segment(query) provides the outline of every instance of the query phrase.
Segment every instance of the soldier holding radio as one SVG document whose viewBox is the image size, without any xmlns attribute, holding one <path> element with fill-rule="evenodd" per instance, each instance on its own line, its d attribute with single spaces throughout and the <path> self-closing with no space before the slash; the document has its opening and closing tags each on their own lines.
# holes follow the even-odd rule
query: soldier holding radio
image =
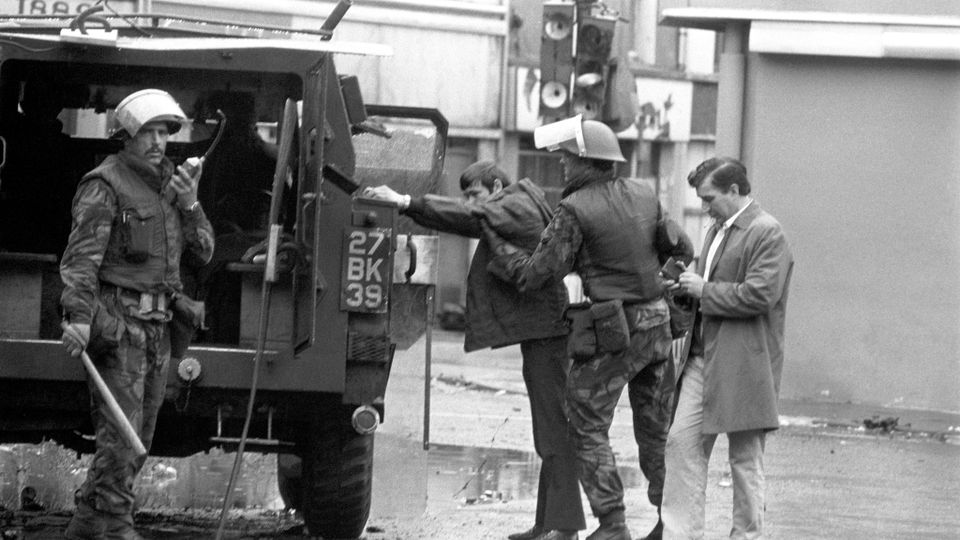
<svg viewBox="0 0 960 540">
<path fill-rule="evenodd" d="M 177 168 L 165 155 L 168 138 L 187 120 L 183 112 L 168 92 L 149 88 L 132 94 L 119 103 L 116 111 L 117 131 L 125 147 L 82 178 L 73 202 L 73 226 L 61 264 L 61 277 L 65 286 L 61 300 L 65 321 L 62 341 L 69 352 L 77 357 L 85 348 L 145 446 L 149 450 L 157 415 L 164 398 L 171 347 L 169 323 L 177 311 L 197 326 L 202 318 L 202 307 L 183 296 L 179 270 L 181 254 L 187 250 L 204 263 L 211 260 L 214 244 L 212 228 L 196 198 L 202 164 L 192 173 L 182 166 Z M 64 535 L 70 539 L 140 539 L 133 527 L 134 481 L 147 456 L 137 456 L 118 434 L 117 429 L 107 418 L 102 397 L 90 390 L 97 446 L 76 512 Z"/>
</svg>

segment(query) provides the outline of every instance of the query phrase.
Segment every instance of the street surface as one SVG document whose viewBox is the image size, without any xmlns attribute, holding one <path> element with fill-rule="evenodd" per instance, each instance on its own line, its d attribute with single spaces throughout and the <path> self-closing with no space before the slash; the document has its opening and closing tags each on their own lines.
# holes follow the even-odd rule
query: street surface
<svg viewBox="0 0 960 540">
<path fill-rule="evenodd" d="M 960 539 L 960 414 L 886 409 L 855 404 L 828 404 L 815 401 L 783 400 L 780 421 L 785 426 L 768 437 L 766 454 L 768 538 L 796 539 Z M 459 333 L 434 333 L 430 441 L 468 448 L 510 448 L 531 451 L 530 418 L 521 376 L 519 351 L 517 347 L 463 354 Z M 534 481 L 526 496 L 506 500 L 520 490 L 512 476 L 502 472 L 524 467 L 515 461 L 501 467 L 501 477 L 508 477 L 500 499 L 495 488 L 490 498 L 460 488 L 485 458 L 500 458 L 496 451 L 472 457 L 472 468 L 459 463 L 464 470 L 455 483 L 447 480 L 455 463 L 435 464 L 429 470 L 430 496 L 422 519 L 416 527 L 409 520 L 389 518 L 386 508 L 378 512 L 378 503 L 368 525 L 382 532 L 369 533 L 367 539 L 433 538 L 438 540 L 503 539 L 507 534 L 528 528 L 534 516 L 535 473 L 525 477 Z M 627 488 L 627 521 L 635 538 L 646 534 L 657 518 L 654 509 L 646 502 L 646 486 L 637 464 L 627 398 L 622 399 L 610 435 Z M 719 436 L 710 464 L 708 483 L 707 538 L 727 538 L 730 527 L 731 487 L 726 463 L 727 440 Z M 416 346 L 398 357 L 392 389 L 410 398 L 413 387 L 402 382 L 423 369 Z M 883 425 L 883 421 L 898 417 L 896 429 L 865 429 L 864 419 Z M 588 531 L 598 524 L 588 515 Z"/>
<path fill-rule="evenodd" d="M 532 452 L 529 408 L 523 388 L 518 347 L 463 354 L 461 333 L 438 331 L 433 334 L 429 439 L 430 450 L 424 451 L 424 340 L 397 354 L 386 399 L 386 419 L 377 434 L 373 507 L 364 538 L 368 540 L 469 540 L 502 539 L 533 524 L 538 460 Z M 784 399 L 781 429 L 767 438 L 767 523 L 769 539 L 960 539 L 960 415 Z M 211 538 L 216 528 L 223 480 L 234 454 L 213 453 L 180 460 L 150 458 L 140 489 L 143 509 L 138 516 L 138 530 L 147 539 Z M 231 514 L 228 538 L 304 538 L 302 524 L 294 513 L 284 512 L 276 488 L 273 456 L 249 455 L 240 487 L 246 507 Z M 73 507 L 63 501 L 81 478 L 72 456 L 63 457 L 46 447 L 21 447 L 0 446 L 0 461 L 23 463 L 29 455 L 56 454 L 54 471 L 65 494 L 60 500 L 45 512 L 0 511 L 1 538 L 36 539 L 60 538 Z M 646 503 L 645 482 L 638 469 L 627 400 L 623 399 L 610 434 L 626 486 L 627 521 L 635 537 L 643 536 L 656 520 L 655 510 Z M 731 487 L 726 465 L 726 439 L 719 437 L 711 462 L 708 487 L 707 538 L 726 538 L 730 527 Z M 16 508 L 6 491 L 0 491 L 0 505 Z M 588 531 L 598 525 L 588 514 Z M 190 477 L 190 490 L 177 486 Z M 881 427 L 866 429 L 864 421 Z"/>
</svg>

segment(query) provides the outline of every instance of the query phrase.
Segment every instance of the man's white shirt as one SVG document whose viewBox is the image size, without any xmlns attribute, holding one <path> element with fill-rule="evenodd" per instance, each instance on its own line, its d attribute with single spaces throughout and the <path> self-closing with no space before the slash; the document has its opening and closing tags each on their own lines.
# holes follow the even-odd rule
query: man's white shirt
<svg viewBox="0 0 960 540">
<path fill-rule="evenodd" d="M 705 263 L 704 276 L 704 281 L 709 281 L 709 279 L 714 257 L 725 236 L 727 230 L 731 227 L 733 223 L 753 201 L 753 198 L 748 198 L 745 204 L 732 216 L 723 223 L 713 240 L 708 251 Z"/>
</svg>

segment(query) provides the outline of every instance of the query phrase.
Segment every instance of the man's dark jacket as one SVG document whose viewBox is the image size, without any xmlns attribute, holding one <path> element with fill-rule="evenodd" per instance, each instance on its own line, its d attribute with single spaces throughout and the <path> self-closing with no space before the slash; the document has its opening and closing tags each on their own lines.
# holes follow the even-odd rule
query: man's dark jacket
<svg viewBox="0 0 960 540">
<path fill-rule="evenodd" d="M 525 293 L 518 292 L 514 286 L 498 279 L 485 270 L 493 255 L 480 226 L 481 216 L 502 238 L 515 245 L 532 252 L 538 244 L 541 233 L 551 218 L 551 210 L 540 188 L 526 178 L 493 195 L 483 203 L 473 204 L 461 199 L 431 195 L 413 199 L 404 213 L 419 224 L 440 231 L 480 239 L 469 269 L 467 289 L 466 326 L 464 350 L 468 352 L 488 347 L 501 347 L 527 340 L 567 335 L 567 329 L 562 317 L 567 303 L 567 292 L 561 280 L 550 280 L 542 289 Z"/>
</svg>

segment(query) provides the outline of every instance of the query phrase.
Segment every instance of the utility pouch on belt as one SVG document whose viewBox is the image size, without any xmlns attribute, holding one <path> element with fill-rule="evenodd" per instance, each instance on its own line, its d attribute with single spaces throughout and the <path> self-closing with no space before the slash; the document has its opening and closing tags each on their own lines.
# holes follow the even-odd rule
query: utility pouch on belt
<svg viewBox="0 0 960 540">
<path fill-rule="evenodd" d="M 182 294 L 177 296 L 172 305 L 172 318 L 168 325 L 170 333 L 171 351 L 171 357 L 179 359 L 183 357 L 193 338 L 197 329 L 204 328 L 205 308 L 204 302 L 194 300 Z"/>
<path fill-rule="evenodd" d="M 565 316 L 571 326 L 567 344 L 568 354 L 574 361 L 587 361 L 597 353 L 597 341 L 593 325 L 593 316 L 589 305 L 574 305 L 567 308 Z"/>
<path fill-rule="evenodd" d="M 616 353 L 626 348 L 630 341 L 630 332 L 626 317 L 621 300 L 612 300 L 594 304 L 590 307 L 596 336 L 597 346 L 600 352 L 607 352 Z"/>
</svg>

